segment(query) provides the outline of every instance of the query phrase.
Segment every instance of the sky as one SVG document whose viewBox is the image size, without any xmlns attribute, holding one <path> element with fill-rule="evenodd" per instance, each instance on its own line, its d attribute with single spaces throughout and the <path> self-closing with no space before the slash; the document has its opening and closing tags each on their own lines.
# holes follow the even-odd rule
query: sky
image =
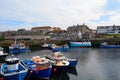
<svg viewBox="0 0 120 80">
<path fill-rule="evenodd" d="M 107 26 L 107 25 L 111 26 L 115 24 L 116 25 L 120 25 L 120 0 L 0 0 L 0 31 L 14 30 L 23 29 L 29 30 L 33 27 L 40 26 L 44 26 L 59 27 L 63 29 L 67 29 L 70 26 L 78 24 L 82 25 L 84 22 L 89 28 L 94 29 L 96 29 L 98 25 L 99 26 Z"/>
</svg>

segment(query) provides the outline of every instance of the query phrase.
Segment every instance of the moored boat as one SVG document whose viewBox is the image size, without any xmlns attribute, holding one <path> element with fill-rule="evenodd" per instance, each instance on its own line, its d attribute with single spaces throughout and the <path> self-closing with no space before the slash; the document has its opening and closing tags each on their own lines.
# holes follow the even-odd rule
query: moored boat
<svg viewBox="0 0 120 80">
<path fill-rule="evenodd" d="M 66 43 L 65 45 L 59 46 L 53 46 L 52 48 L 53 52 L 59 52 L 57 51 L 65 52 L 69 51 L 69 47 Z"/>
<path fill-rule="evenodd" d="M 33 72 L 29 74 L 31 74 L 35 77 L 37 78 L 44 79 L 49 79 L 52 71 L 52 67 L 48 60 L 49 59 L 43 58 L 42 58 L 39 56 L 35 56 L 31 59 L 29 59 L 23 60 L 23 63 L 28 67 L 30 71 L 31 71 Z"/>
<path fill-rule="evenodd" d="M 69 62 L 69 67 L 76 67 L 78 62 L 78 59 L 67 59 Z"/>
<path fill-rule="evenodd" d="M 23 66 L 19 60 L 19 58 L 11 57 L 13 58 L 8 58 L 6 59 L 4 64 L 1 65 L 1 71 L 0 72 L 2 76 L 3 76 L 5 80 L 24 80 L 27 75 L 28 71 L 28 70 L 24 65 Z"/>
<path fill-rule="evenodd" d="M 40 46 L 43 48 L 48 49 L 52 49 L 53 47 L 54 45 L 55 47 L 55 44 L 45 43 L 44 44 Z"/>
<path fill-rule="evenodd" d="M 120 48 L 120 45 L 112 45 L 108 44 L 105 42 L 100 44 L 100 48 Z"/>
<path fill-rule="evenodd" d="M 78 63 L 78 59 L 69 59 L 64 56 L 63 55 L 61 52 L 55 52 L 50 55 L 46 55 L 45 57 L 50 60 L 53 65 L 53 66 L 60 67 L 65 67 L 63 66 L 70 67 L 76 67 L 77 63 Z"/>
<path fill-rule="evenodd" d="M 19 42 L 19 43 L 15 40 L 14 44 L 11 44 L 11 46 L 9 46 L 9 52 L 13 54 L 25 53 L 29 53 L 30 51 L 28 46 L 27 45 L 26 47 L 24 42 Z"/>
<path fill-rule="evenodd" d="M 91 47 L 92 46 L 91 42 L 87 41 L 83 41 L 79 42 L 70 42 L 70 46 L 73 47 Z"/>
<path fill-rule="evenodd" d="M 8 53 L 4 53 L 3 50 L 3 49 L 4 48 L 0 47 L 0 58 L 1 62 L 3 59 L 4 61 L 7 55 L 8 57 Z"/>
<path fill-rule="evenodd" d="M 49 48 L 49 45 L 51 44 L 46 44 L 46 43 L 40 46 L 43 48 Z"/>
</svg>

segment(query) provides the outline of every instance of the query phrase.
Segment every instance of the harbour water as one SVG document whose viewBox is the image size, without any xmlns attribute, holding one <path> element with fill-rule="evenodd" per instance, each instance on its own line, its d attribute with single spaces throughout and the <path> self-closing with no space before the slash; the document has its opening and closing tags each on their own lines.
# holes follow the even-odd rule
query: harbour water
<svg viewBox="0 0 120 80">
<path fill-rule="evenodd" d="M 70 48 L 69 52 L 63 52 L 63 56 L 64 55 L 69 58 L 78 58 L 79 60 L 77 67 L 73 69 L 65 70 L 64 70 L 59 73 L 53 74 L 51 75 L 51 79 L 49 80 L 120 80 L 120 49 L 107 49 L 91 48 Z M 31 56 L 36 56 L 41 55 L 39 56 L 48 55 L 52 53 L 52 51 L 50 50 L 40 50 L 38 51 L 34 51 L 36 52 L 21 54 L 15 56 L 19 57 L 21 60 L 25 59 L 33 57 Z M 34 80 L 30 78 L 29 80 Z M 38 79 L 33 79 L 36 80 Z M 40 80 L 39 78 L 38 80 Z"/>
</svg>

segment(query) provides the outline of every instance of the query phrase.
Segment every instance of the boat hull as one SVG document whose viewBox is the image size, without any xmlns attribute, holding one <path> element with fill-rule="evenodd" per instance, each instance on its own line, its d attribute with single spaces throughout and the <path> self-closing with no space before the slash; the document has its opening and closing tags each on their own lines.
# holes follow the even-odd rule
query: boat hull
<svg viewBox="0 0 120 80">
<path fill-rule="evenodd" d="M 66 52 L 69 50 L 69 47 L 57 47 L 59 48 L 54 48 L 53 49 L 52 48 L 53 52 L 59 52 L 57 51 Z"/>
<path fill-rule="evenodd" d="M 118 45 L 100 45 L 101 48 L 120 48 L 120 46 Z"/>
<path fill-rule="evenodd" d="M 15 54 L 24 53 L 28 53 L 29 51 L 29 49 L 27 48 L 20 49 L 18 48 L 12 48 L 14 49 L 9 49 L 9 52 Z"/>
<path fill-rule="evenodd" d="M 91 42 L 70 42 L 70 46 L 73 47 L 91 47 L 92 46 Z"/>
<path fill-rule="evenodd" d="M 68 59 L 69 63 L 69 67 L 76 67 L 78 62 L 78 59 Z"/>
<path fill-rule="evenodd" d="M 4 76 L 4 79 L 7 80 L 24 80 L 25 76 L 26 78 L 27 72 L 25 72 L 23 73 L 17 74 L 9 76 Z"/>
<path fill-rule="evenodd" d="M 14 70 L 5 72 L 5 67 L 7 67 L 6 63 L 5 65 L 4 63 L 1 67 L 1 74 L 4 78 L 6 80 L 24 80 L 28 73 L 28 69 L 26 69 L 25 66 L 24 68 L 22 64 L 19 64 L 19 70 Z"/>
<path fill-rule="evenodd" d="M 48 66 L 50 67 L 46 69 L 38 70 L 36 68 L 36 64 L 31 60 L 24 60 L 23 63 L 25 66 L 29 68 L 29 73 L 31 71 L 33 72 L 29 74 L 32 74 L 34 77 L 44 79 L 49 79 L 52 71 L 52 66 Z"/>
<path fill-rule="evenodd" d="M 34 77 L 44 79 L 49 79 L 52 71 L 52 67 L 50 67 L 50 68 L 42 70 L 37 70 L 39 71 L 34 70 L 32 74 Z"/>
<path fill-rule="evenodd" d="M 69 67 L 67 66 L 58 66 L 52 65 L 52 71 L 56 72 L 57 70 L 57 72 L 63 70 L 63 69 L 67 69 Z"/>
</svg>

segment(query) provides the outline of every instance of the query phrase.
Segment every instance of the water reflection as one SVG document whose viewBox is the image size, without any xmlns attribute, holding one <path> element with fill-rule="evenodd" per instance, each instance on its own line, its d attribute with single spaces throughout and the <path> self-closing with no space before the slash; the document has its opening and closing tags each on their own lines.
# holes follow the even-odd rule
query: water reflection
<svg viewBox="0 0 120 80">
<path fill-rule="evenodd" d="M 65 52 L 62 54 L 69 58 L 79 58 L 78 64 L 75 69 L 65 69 L 65 70 L 58 73 L 53 74 L 51 75 L 51 79 L 49 80 L 120 80 L 120 49 L 103 49 L 87 48 L 70 48 L 69 52 Z M 41 56 L 45 55 L 48 55 L 53 52 L 48 50 L 47 51 L 45 50 L 39 50 L 41 51 L 34 52 L 30 54 L 24 54 L 16 55 L 21 59 L 32 58 L 30 57 L 35 56 L 39 55 Z M 38 79 L 33 79 L 36 80 Z"/>
<path fill-rule="evenodd" d="M 61 70 L 61 71 L 53 73 L 52 72 L 51 79 L 49 80 L 69 80 L 70 78 L 66 71 L 67 70 Z"/>
<path fill-rule="evenodd" d="M 91 51 L 91 54 L 90 52 L 89 57 L 87 62 L 85 66 L 85 71 L 87 78 L 86 76 L 86 80 L 106 80 L 104 76 L 104 71 L 101 67 L 101 65 L 98 60 L 98 53 L 95 52 L 97 51 Z"/>
<path fill-rule="evenodd" d="M 98 53 L 99 57 L 98 59 L 101 64 L 101 67 L 104 71 L 105 76 L 106 74 L 106 80 L 120 80 L 120 75 L 119 77 L 120 73 L 120 67 L 119 69 L 120 63 L 120 50 L 118 49 L 101 49 L 98 51 L 102 51 L 100 52 L 102 53 L 98 52 L 99 54 Z"/>
<path fill-rule="evenodd" d="M 102 59 L 118 59 L 116 58 L 120 59 L 120 50 L 118 49 L 101 49 L 97 50 L 98 52 L 96 53 L 99 53 L 99 57 L 100 55 Z"/>
<path fill-rule="evenodd" d="M 120 63 L 120 50 L 118 49 L 91 49 L 87 48 L 85 49 L 81 49 L 75 50 L 74 48 L 72 52 L 71 50 L 71 54 L 76 51 L 76 56 L 79 56 L 80 57 L 79 61 L 79 65 L 77 65 L 78 73 L 78 75 L 76 79 L 75 77 L 74 80 L 120 80 L 120 76 L 119 78 L 120 72 L 120 67 L 119 69 Z M 72 78 L 71 80 L 73 79 L 71 76 L 70 78 Z M 78 53 L 80 54 L 77 54 Z"/>
</svg>

